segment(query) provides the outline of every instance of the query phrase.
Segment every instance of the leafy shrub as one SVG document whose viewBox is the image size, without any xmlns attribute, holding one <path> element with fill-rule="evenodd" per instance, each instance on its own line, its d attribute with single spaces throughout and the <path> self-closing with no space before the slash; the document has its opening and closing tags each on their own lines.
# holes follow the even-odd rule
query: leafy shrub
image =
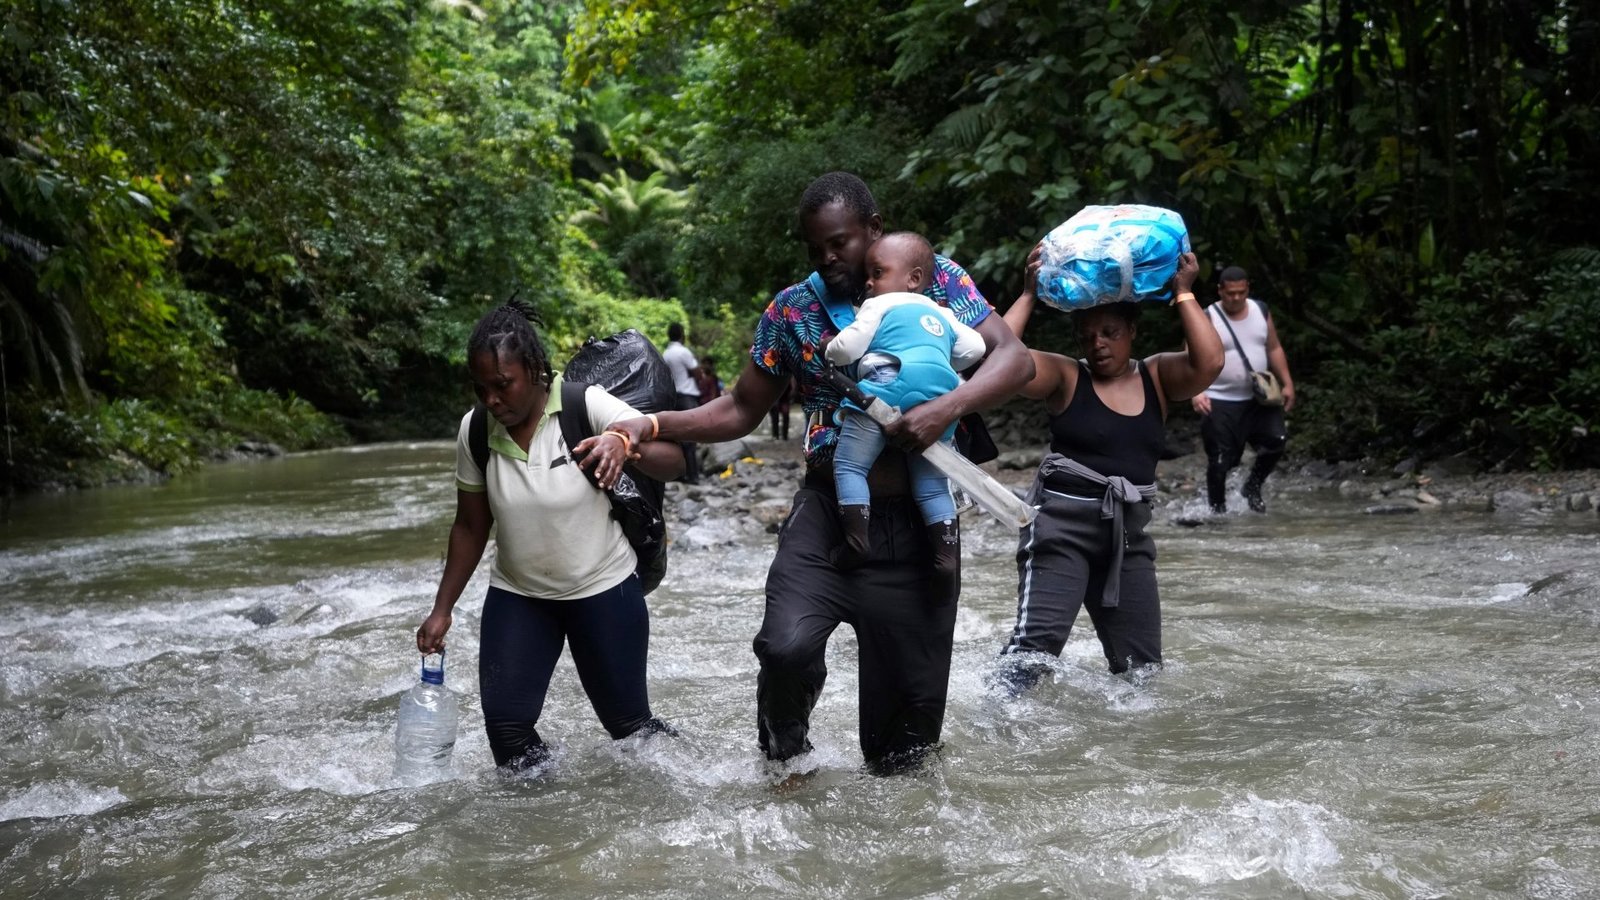
<svg viewBox="0 0 1600 900">
<path fill-rule="evenodd" d="M 558 310 L 546 310 L 545 339 L 557 367 L 579 349 L 588 337 L 603 337 L 628 328 L 636 328 L 660 348 L 665 345 L 668 326 L 673 322 L 688 323 L 688 316 L 678 301 L 643 298 L 627 298 L 605 293 L 594 293 Z"/>
<path fill-rule="evenodd" d="M 6 454 L 0 461 L 0 479 L 17 486 L 34 487 L 54 484 L 87 487 L 111 481 L 136 480 L 185 472 L 246 440 L 271 442 L 291 451 L 342 444 L 349 439 L 341 427 L 301 398 L 229 386 L 215 393 L 167 403 L 130 398 L 67 402 L 56 396 L 34 392 L 14 393 L 7 397 Z"/>
<path fill-rule="evenodd" d="M 1549 468 L 1600 464 L 1596 397 L 1600 395 L 1600 297 L 1593 291 L 1600 265 L 1583 261 L 1559 263 L 1538 274 L 1522 254 L 1510 251 L 1470 255 L 1457 273 L 1435 276 L 1423 286 L 1412 323 L 1384 328 L 1373 337 L 1380 362 L 1326 359 L 1314 377 L 1318 399 L 1297 416 L 1298 443 L 1329 457 L 1397 453 L 1414 448 L 1429 456 L 1468 450 L 1496 466 Z"/>
<path fill-rule="evenodd" d="M 136 458 L 152 469 L 169 474 L 176 474 L 192 468 L 198 461 L 194 439 L 198 430 L 149 402 L 125 397 L 99 406 L 93 419 L 98 431 L 97 442 L 104 451 L 121 451 Z"/>
<path fill-rule="evenodd" d="M 290 450 L 321 448 L 347 443 L 348 438 L 343 429 L 304 399 L 294 395 L 283 396 L 272 392 L 246 389 L 236 389 L 225 393 L 208 403 L 194 405 L 189 412 L 191 423 L 206 430 L 200 444 L 213 452 L 227 449 L 243 440 L 272 442 Z"/>
</svg>

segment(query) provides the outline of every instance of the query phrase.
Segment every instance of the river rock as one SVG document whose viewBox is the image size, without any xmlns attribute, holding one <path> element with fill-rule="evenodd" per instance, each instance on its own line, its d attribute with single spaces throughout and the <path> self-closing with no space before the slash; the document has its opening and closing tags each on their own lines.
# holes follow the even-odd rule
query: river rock
<svg viewBox="0 0 1600 900">
<path fill-rule="evenodd" d="M 295 625 L 301 625 L 330 615 L 334 612 L 332 606 L 324 603 L 312 607 L 302 612 L 293 620 Z"/>
<path fill-rule="evenodd" d="M 276 622 L 280 617 L 278 613 L 263 604 L 259 604 L 246 610 L 240 611 L 236 615 L 259 626 L 267 626 Z"/>
<path fill-rule="evenodd" d="M 1582 613 L 1586 619 L 1592 617 L 1594 606 L 1593 581 L 1583 569 L 1554 572 L 1535 579 L 1529 584 L 1524 596 L 1529 606 L 1536 609 L 1547 609 L 1552 611 Z"/>
<path fill-rule="evenodd" d="M 685 529 L 675 538 L 674 543 L 688 549 L 702 549 L 728 545 L 733 543 L 740 537 L 740 528 L 737 522 L 722 518 L 712 519 L 708 518 Z"/>
<path fill-rule="evenodd" d="M 1418 457 L 1412 456 L 1395 465 L 1392 470 L 1394 475 L 1406 475 L 1412 473 L 1417 469 L 1419 462 Z"/>
<path fill-rule="evenodd" d="M 790 497 L 767 500 L 755 505 L 750 512 L 750 516 L 766 531 L 772 534 L 789 514 L 791 507 Z"/>
<path fill-rule="evenodd" d="M 1381 504 L 1365 507 L 1364 513 L 1368 515 L 1381 515 L 1385 516 L 1410 514 L 1418 512 L 1420 508 L 1412 504 Z"/>
<path fill-rule="evenodd" d="M 781 484 L 767 483 L 762 485 L 755 491 L 755 500 L 760 501 L 778 501 L 786 506 L 793 498 L 795 491 L 791 486 Z"/>
<path fill-rule="evenodd" d="M 733 474 L 720 482 L 724 488 L 742 493 L 749 493 L 759 486 L 774 484 L 785 480 L 783 473 L 768 465 L 766 460 L 758 456 L 746 456 L 730 462 Z"/>
<path fill-rule="evenodd" d="M 1574 493 L 1567 496 L 1565 502 L 1566 509 L 1575 512 L 1583 512 L 1589 510 L 1593 504 L 1590 495 L 1586 493 Z"/>
<path fill-rule="evenodd" d="M 248 456 L 279 457 L 285 455 L 285 450 L 280 446 L 274 443 L 255 441 L 242 441 L 235 445 L 234 452 Z"/>
<path fill-rule="evenodd" d="M 1513 513 L 1527 511 L 1537 508 L 1541 505 L 1538 497 L 1523 491 L 1509 489 L 1497 491 L 1490 498 L 1489 507 L 1490 511 Z"/>
<path fill-rule="evenodd" d="M 1527 591 L 1527 595 L 1536 595 L 1561 585 L 1570 580 L 1572 573 L 1568 571 L 1563 571 L 1546 576 L 1537 580 L 1531 584 Z"/>
<path fill-rule="evenodd" d="M 742 439 L 732 441 L 722 442 L 703 446 L 702 452 L 711 465 L 704 468 L 708 471 L 713 469 L 721 471 L 736 460 L 754 455 L 748 443 Z"/>
<path fill-rule="evenodd" d="M 706 485 L 700 484 L 688 484 L 681 482 L 668 482 L 667 487 L 667 501 L 669 505 L 687 500 L 704 501 L 707 495 Z"/>
<path fill-rule="evenodd" d="M 1463 453 L 1435 460 L 1426 465 L 1423 470 L 1423 474 L 1433 478 L 1443 478 L 1463 476 L 1475 474 L 1483 468 L 1480 460 L 1467 454 Z"/>
<path fill-rule="evenodd" d="M 1335 464 L 1322 460 L 1314 460 L 1301 467 L 1299 474 L 1303 477 L 1321 480 L 1330 480 L 1340 475 L 1340 468 Z"/>
<path fill-rule="evenodd" d="M 1009 451 L 1001 454 L 996 461 L 998 468 L 1006 470 L 1025 470 L 1037 467 L 1043 456 L 1036 450 L 1021 449 Z"/>
<path fill-rule="evenodd" d="M 695 521 L 701 514 L 705 508 L 705 504 L 696 500 L 686 498 L 673 504 L 669 504 L 669 514 L 675 514 L 677 519 L 686 523 Z"/>
<path fill-rule="evenodd" d="M 1441 501 L 1425 490 L 1417 490 L 1415 499 L 1418 503 L 1428 506 L 1437 506 L 1441 505 Z"/>
</svg>

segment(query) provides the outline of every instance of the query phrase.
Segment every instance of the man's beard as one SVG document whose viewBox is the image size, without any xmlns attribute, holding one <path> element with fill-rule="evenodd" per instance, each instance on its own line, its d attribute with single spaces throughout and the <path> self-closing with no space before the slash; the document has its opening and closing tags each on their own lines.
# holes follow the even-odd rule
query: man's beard
<svg viewBox="0 0 1600 900">
<path fill-rule="evenodd" d="M 842 282 L 836 282 L 824 276 L 823 280 L 830 294 L 837 298 L 848 300 L 853 303 L 859 300 L 865 292 L 865 277 L 851 275 L 845 277 Z"/>
</svg>

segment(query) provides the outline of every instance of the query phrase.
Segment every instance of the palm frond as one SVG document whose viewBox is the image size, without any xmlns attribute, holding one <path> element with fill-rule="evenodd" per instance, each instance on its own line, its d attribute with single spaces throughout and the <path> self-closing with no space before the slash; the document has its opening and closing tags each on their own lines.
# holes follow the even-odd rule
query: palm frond
<svg viewBox="0 0 1600 900">
<path fill-rule="evenodd" d="M 1552 266 L 1569 266 L 1581 269 L 1595 269 L 1600 270 L 1600 248 L 1584 246 L 1565 248 L 1557 251 L 1551 255 L 1550 262 Z"/>
<path fill-rule="evenodd" d="M 949 146 L 962 151 L 970 151 L 977 148 L 985 136 L 992 128 L 994 113 L 990 107 L 979 105 L 968 105 L 955 110 L 934 126 L 930 136 L 932 142 Z"/>
</svg>

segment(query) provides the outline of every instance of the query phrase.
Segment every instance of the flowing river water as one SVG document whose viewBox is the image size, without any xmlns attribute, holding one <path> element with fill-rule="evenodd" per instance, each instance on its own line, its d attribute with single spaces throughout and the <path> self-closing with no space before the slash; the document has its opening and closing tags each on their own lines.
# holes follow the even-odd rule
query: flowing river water
<svg viewBox="0 0 1600 900">
<path fill-rule="evenodd" d="M 1143 684 L 1110 677 L 1084 617 L 1053 678 L 1019 700 L 1002 699 L 988 684 L 1014 612 L 1014 537 L 969 517 L 965 580 L 942 755 L 922 773 L 885 779 L 863 774 L 856 742 L 855 640 L 846 625 L 829 645 L 830 680 L 815 715 L 809 777 L 782 785 L 754 748 L 755 657 L 750 653 L 774 538 L 755 527 L 728 546 L 675 550 L 670 579 L 652 598 L 652 705 L 683 732 L 678 740 L 608 741 L 563 659 L 540 728 L 559 748 L 552 769 L 531 780 L 493 774 L 476 699 L 476 638 L 487 564 L 458 607 L 447 676 L 464 709 L 453 778 L 421 788 L 403 787 L 391 773 L 397 697 L 417 679 L 412 633 L 431 601 L 453 505 L 450 444 L 383 445 L 209 468 L 166 484 L 20 498 L 0 529 L 0 896 L 613 897 L 1597 897 L 1600 882 L 1600 519 L 1566 514 L 1437 513 L 1376 518 L 1331 490 L 1278 493 L 1270 517 L 1238 515 L 1201 528 L 1179 528 L 1171 508 L 1156 516 L 1168 666 Z"/>
</svg>

